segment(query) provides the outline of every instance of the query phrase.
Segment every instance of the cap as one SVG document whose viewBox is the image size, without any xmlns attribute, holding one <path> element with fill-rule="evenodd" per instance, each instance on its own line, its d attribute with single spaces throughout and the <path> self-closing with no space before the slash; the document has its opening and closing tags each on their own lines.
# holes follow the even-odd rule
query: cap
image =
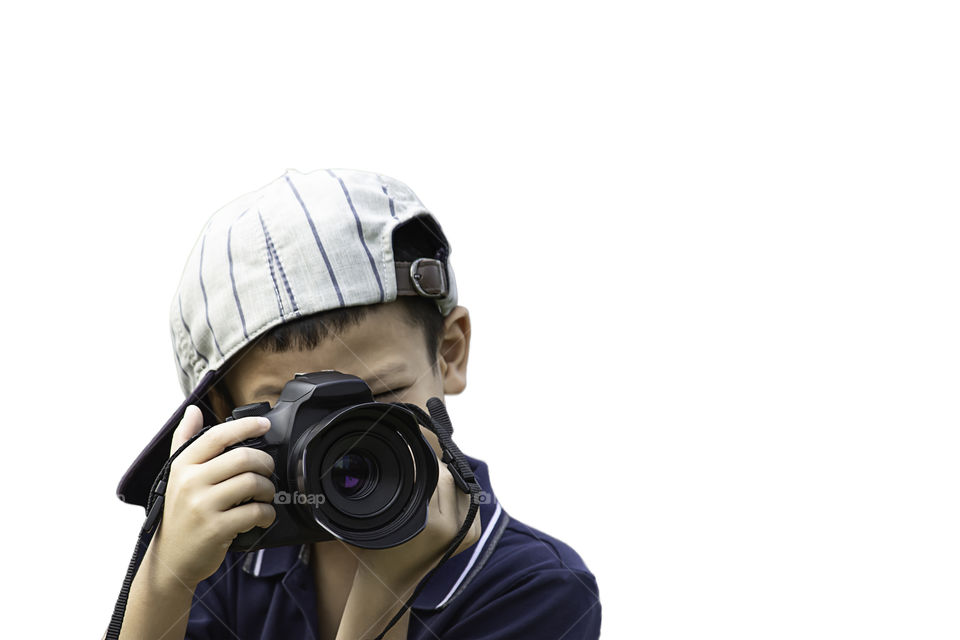
<svg viewBox="0 0 960 640">
<path fill-rule="evenodd" d="M 457 304 L 456 282 L 449 259 L 450 247 L 438 222 L 406 184 L 380 174 L 351 170 L 322 170 L 306 173 L 289 170 L 260 189 L 238 198 L 217 211 L 208 219 L 188 258 L 170 308 L 170 330 L 179 381 L 186 398 L 130 466 L 119 483 L 117 494 L 122 501 L 145 506 L 150 486 L 168 456 L 173 433 L 189 404 L 196 404 L 204 414 L 204 425 L 217 421 L 204 397 L 224 372 L 224 362 L 273 327 L 310 314 L 341 307 L 389 302 L 404 294 L 434 299 L 445 317 Z M 421 225 L 434 242 L 431 254 L 409 262 L 394 259 L 393 233 L 399 226 Z"/>
</svg>

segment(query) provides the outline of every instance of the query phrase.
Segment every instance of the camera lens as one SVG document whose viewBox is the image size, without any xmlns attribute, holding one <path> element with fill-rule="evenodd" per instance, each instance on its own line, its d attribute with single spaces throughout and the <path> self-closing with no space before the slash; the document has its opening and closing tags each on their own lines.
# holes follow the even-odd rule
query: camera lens
<svg viewBox="0 0 960 640">
<path fill-rule="evenodd" d="M 307 495 L 322 495 L 324 499 L 298 510 L 330 534 L 361 548 L 385 548 L 405 542 L 421 531 L 426 524 L 429 500 L 436 486 L 438 467 L 433 449 L 422 433 L 415 415 L 405 408 L 374 403 L 362 403 L 349 406 L 314 423 L 297 438 L 291 449 L 291 477 L 295 477 L 297 490 Z"/>
<path fill-rule="evenodd" d="M 376 484 L 377 469 L 375 463 L 363 453 L 350 452 L 342 456 L 335 462 L 331 471 L 332 480 L 337 491 L 346 498 L 357 499 L 368 493 Z"/>
</svg>

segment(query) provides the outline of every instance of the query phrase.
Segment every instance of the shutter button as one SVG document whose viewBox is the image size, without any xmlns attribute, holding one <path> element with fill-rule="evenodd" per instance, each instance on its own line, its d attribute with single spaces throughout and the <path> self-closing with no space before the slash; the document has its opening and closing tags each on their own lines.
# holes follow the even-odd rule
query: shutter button
<svg viewBox="0 0 960 640">
<path fill-rule="evenodd" d="M 241 406 L 234 409 L 231 417 L 227 419 L 239 419 L 252 416 L 260 416 L 264 415 L 270 410 L 270 406 L 269 402 L 259 402 Z"/>
<path fill-rule="evenodd" d="M 234 409 L 231 416 L 227 418 L 227 421 L 254 416 L 262 416 L 269 412 L 271 408 L 269 402 L 258 402 L 241 406 Z M 258 437 L 247 439 L 234 446 L 238 447 L 250 447 L 261 448 L 265 443 L 264 438 Z"/>
</svg>

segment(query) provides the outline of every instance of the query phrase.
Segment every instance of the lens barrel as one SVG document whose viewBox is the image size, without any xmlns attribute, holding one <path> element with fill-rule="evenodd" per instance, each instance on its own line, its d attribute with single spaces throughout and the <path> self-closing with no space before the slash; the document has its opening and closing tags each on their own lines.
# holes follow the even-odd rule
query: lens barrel
<svg viewBox="0 0 960 640">
<path fill-rule="evenodd" d="M 371 402 L 349 406 L 332 414 L 305 430 L 291 448 L 290 462 L 297 489 L 300 493 L 315 497 L 300 504 L 304 517 L 321 526 L 336 537 L 356 546 L 371 548 L 384 548 L 398 545 L 419 533 L 425 527 L 429 500 L 435 488 L 438 474 L 436 457 L 412 413 L 399 405 Z"/>
</svg>

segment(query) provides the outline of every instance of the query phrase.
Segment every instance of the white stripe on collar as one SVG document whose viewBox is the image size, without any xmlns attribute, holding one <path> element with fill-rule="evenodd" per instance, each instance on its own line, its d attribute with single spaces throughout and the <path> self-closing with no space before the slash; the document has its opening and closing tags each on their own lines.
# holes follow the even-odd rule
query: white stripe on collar
<svg viewBox="0 0 960 640">
<path fill-rule="evenodd" d="M 253 575 L 259 577 L 263 556 L 265 549 L 260 549 L 257 553 L 253 570 Z"/>
<path fill-rule="evenodd" d="M 464 569 L 445 597 L 434 608 L 439 609 L 445 605 L 455 592 L 474 565 L 480 554 L 491 533 L 495 529 L 495 525 L 501 514 L 502 510 L 499 500 L 490 522 L 483 527 L 483 532 L 480 539 L 475 546 L 472 556 Z"/>
</svg>

